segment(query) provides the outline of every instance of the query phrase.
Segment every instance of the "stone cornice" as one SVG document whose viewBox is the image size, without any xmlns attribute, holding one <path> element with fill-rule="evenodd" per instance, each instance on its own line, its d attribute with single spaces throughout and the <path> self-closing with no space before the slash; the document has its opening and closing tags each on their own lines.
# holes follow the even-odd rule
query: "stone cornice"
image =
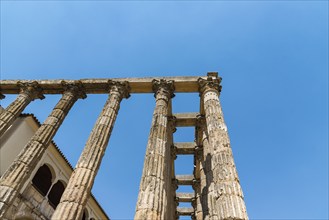
<svg viewBox="0 0 329 220">
<path fill-rule="evenodd" d="M 111 80 L 121 82 L 128 82 L 131 89 L 129 93 L 155 93 L 152 89 L 152 81 L 158 77 L 141 77 L 143 78 L 110 78 L 96 79 L 92 78 L 88 79 L 79 79 L 85 89 L 86 94 L 108 94 L 108 81 Z M 68 83 L 73 83 L 77 80 L 64 79 L 44 80 L 13 80 L 10 79 L 6 80 L 0 80 L 0 87 L 1 93 L 6 94 L 19 94 L 19 87 L 17 87 L 17 81 L 26 82 L 30 82 L 37 81 L 40 86 L 43 90 L 43 94 L 60 94 L 64 91 L 61 83 L 63 80 Z M 174 81 L 175 87 L 175 93 L 197 93 L 199 88 L 198 81 L 199 76 L 179 76 L 175 77 L 160 77 L 157 79 L 162 79 L 168 81 Z M 206 79 L 208 77 L 204 76 L 200 78 Z"/>
</svg>

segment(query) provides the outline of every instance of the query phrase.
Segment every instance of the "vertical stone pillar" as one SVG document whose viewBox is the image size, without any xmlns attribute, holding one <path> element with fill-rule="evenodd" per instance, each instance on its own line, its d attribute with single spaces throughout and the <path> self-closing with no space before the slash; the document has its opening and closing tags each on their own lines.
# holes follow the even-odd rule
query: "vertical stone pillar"
<svg viewBox="0 0 329 220">
<path fill-rule="evenodd" d="M 204 178 L 204 174 L 202 172 L 203 152 L 203 147 L 202 143 L 203 131 L 205 127 L 205 120 L 204 116 L 200 115 L 197 115 L 196 131 L 195 132 L 196 140 L 195 140 L 197 145 L 195 148 L 195 153 L 194 157 L 195 163 L 195 167 L 194 174 L 196 179 L 199 180 L 197 184 L 193 185 L 195 192 L 195 219 L 198 220 L 203 220 L 202 196 L 201 183 Z"/>
<path fill-rule="evenodd" d="M 211 168 L 212 157 L 213 153 L 212 149 L 209 144 L 207 127 L 206 126 L 205 119 L 203 116 L 203 122 L 200 128 L 201 140 L 203 151 L 202 157 L 200 161 L 200 198 L 202 213 L 201 215 L 203 220 L 215 220 L 220 219 L 217 211 L 216 204 L 215 185 L 213 175 Z"/>
<path fill-rule="evenodd" d="M 248 219 L 242 191 L 233 158 L 227 128 L 224 122 L 223 115 L 219 99 L 219 93 L 221 88 L 220 83 L 220 78 L 218 78 L 217 73 L 209 73 L 207 80 L 199 79 L 201 99 L 203 102 L 207 128 L 208 149 L 203 149 L 207 152 L 204 159 L 206 166 L 206 185 L 208 192 L 207 199 L 209 210 L 209 219 L 221 219 L 225 220 L 232 219 Z"/>
<path fill-rule="evenodd" d="M 16 99 L 15 101 L 14 101 L 1 113 L 0 118 L 0 135 L 1 137 L 8 128 L 15 120 L 21 113 L 29 103 L 35 99 L 39 98 L 40 99 L 44 99 L 44 97 L 42 94 L 42 90 L 36 81 L 35 81 L 31 83 L 24 83 L 18 82 L 17 84 L 20 88 L 20 93 Z"/>
<path fill-rule="evenodd" d="M 173 81 L 161 80 L 160 81 L 156 80 L 153 81 L 153 89 L 155 93 L 156 103 L 155 109 L 153 115 L 152 125 L 149 137 L 141 180 L 139 193 L 136 208 L 135 219 L 138 220 L 161 219 L 170 219 L 168 216 L 168 203 L 172 203 L 167 199 L 170 197 L 171 193 L 167 191 L 167 184 L 171 185 L 171 182 L 166 176 L 168 172 L 171 154 L 170 153 L 170 149 L 167 145 L 168 104 L 170 99 L 173 97 L 174 85 Z"/>
<path fill-rule="evenodd" d="M 0 219 L 4 218 L 6 213 L 18 194 L 24 184 L 29 177 L 31 173 L 35 168 L 38 162 L 47 148 L 69 111 L 78 98 L 85 98 L 86 96 L 82 89 L 81 83 L 69 84 L 63 82 L 64 91 L 62 97 L 46 120 L 32 137 L 8 169 L 0 179 Z"/>
<path fill-rule="evenodd" d="M 168 170 L 168 175 L 165 176 L 166 178 L 165 182 L 167 183 L 168 199 L 168 206 L 167 208 L 168 212 L 167 219 L 171 219 L 175 220 L 176 218 L 176 207 L 177 209 L 176 202 L 176 191 L 177 187 L 174 183 L 173 185 L 171 180 L 175 178 L 175 169 L 174 162 L 177 157 L 177 152 L 173 142 L 173 133 L 176 132 L 176 118 L 175 116 L 171 116 L 169 117 L 168 118 L 168 136 L 167 149 L 171 148 L 170 149 L 170 156 L 171 154 L 170 160 L 168 163 L 169 166 L 167 172 Z"/>
<path fill-rule="evenodd" d="M 71 176 L 67 186 L 55 211 L 52 217 L 53 220 L 64 219 L 68 220 L 81 219 L 83 214 L 84 209 L 90 196 L 91 189 L 93 185 L 95 177 L 97 173 L 107 146 L 120 106 L 121 99 L 129 97 L 129 87 L 127 82 L 122 83 L 118 82 L 109 81 L 110 91 L 109 97 L 100 115 L 97 120 L 95 125 L 90 135 L 74 171 Z"/>
</svg>

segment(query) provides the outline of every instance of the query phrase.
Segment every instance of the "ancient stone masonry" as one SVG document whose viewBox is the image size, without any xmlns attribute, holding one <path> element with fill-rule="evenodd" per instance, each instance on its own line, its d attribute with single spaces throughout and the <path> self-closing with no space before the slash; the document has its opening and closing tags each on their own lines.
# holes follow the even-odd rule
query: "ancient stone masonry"
<svg viewBox="0 0 329 220">
<path fill-rule="evenodd" d="M 171 159 L 170 149 L 168 146 L 168 114 L 169 100 L 173 97 L 174 85 L 173 81 L 157 80 L 153 80 L 153 88 L 155 93 L 156 105 L 153 115 L 152 125 L 149 137 L 146 153 L 143 172 L 141 180 L 140 187 L 136 209 L 135 219 L 169 219 L 169 213 L 167 208 L 170 202 L 170 197 L 172 196 L 171 189 L 170 169 Z"/>
<path fill-rule="evenodd" d="M 44 99 L 44 97 L 42 94 L 42 90 L 36 81 L 33 82 L 29 83 L 27 83 L 17 82 L 17 86 L 19 87 L 20 91 L 19 95 L 18 96 L 15 101 L 8 106 L 1 114 L 0 117 L 0 137 L 14 121 L 20 114 L 29 103 L 35 99 L 39 98 L 40 99 Z M 0 98 L 4 98 L 6 96 L 2 95 L 2 93 Z"/>
<path fill-rule="evenodd" d="M 207 79 L 199 79 L 201 99 L 203 103 L 204 107 L 207 128 L 204 132 L 204 172 L 206 177 L 206 181 L 202 182 L 201 187 L 205 192 L 202 196 L 204 197 L 203 202 L 209 210 L 208 214 L 210 219 L 247 219 L 246 208 L 244 203 L 243 196 L 233 158 L 226 126 L 224 122 L 223 115 L 218 96 L 221 89 L 220 83 L 220 79 L 210 77 Z"/>
<path fill-rule="evenodd" d="M 120 106 L 122 98 L 129 98 L 129 86 L 127 82 L 124 83 L 109 81 L 109 97 L 94 127 L 83 151 L 80 157 L 75 169 L 63 194 L 61 200 L 52 217 L 55 220 L 59 219 L 63 216 L 68 220 L 81 219 L 85 206 L 90 195 L 91 189 L 109 140 Z"/>
<path fill-rule="evenodd" d="M 63 81 L 63 95 L 49 116 L 20 153 L 16 159 L 0 179 L 0 218 L 4 218 L 9 206 L 11 206 L 18 193 L 28 177 L 37 164 L 38 160 L 40 160 L 44 152 L 53 138 L 72 106 L 78 98 L 84 98 L 87 96 L 83 93 L 81 83 L 69 84 Z"/>
<path fill-rule="evenodd" d="M 0 81 L 0 99 L 5 98 L 4 94 L 19 94 L 15 101 L 8 106 L 0 115 L 0 137 L 14 121 L 31 101 L 37 98 L 42 99 L 49 94 L 62 94 L 62 97 L 51 113 L 0 179 L 0 219 L 8 219 L 7 213 L 20 193 L 21 188 L 42 156 L 71 108 L 79 98 L 85 98 L 87 94 L 110 94 L 98 118 L 82 153 L 57 207 L 51 219 L 81 219 L 85 207 L 90 196 L 92 187 L 110 138 L 122 99 L 129 97 L 131 93 L 153 93 L 155 97 L 155 107 L 147 146 L 137 202 L 135 216 L 135 220 L 162 219 L 177 219 L 181 216 L 189 216 L 193 219 L 202 220 L 244 220 L 248 219 L 242 191 L 233 157 L 228 134 L 219 100 L 221 79 L 216 72 L 210 72 L 204 77 L 163 77 L 158 79 L 150 78 L 87 79 L 77 81 L 73 80 L 50 80 L 28 81 L 6 80 Z M 172 97 L 178 92 L 199 93 L 200 97 L 200 112 L 172 114 Z M 175 161 L 178 155 L 191 155 L 194 159 L 194 168 L 192 174 L 180 175 L 175 174 Z M 178 127 L 195 127 L 195 142 L 175 142 L 173 134 Z M 193 187 L 193 192 L 177 192 L 178 186 L 187 185 Z M 190 207 L 180 206 L 180 203 L 189 203 Z"/>
</svg>

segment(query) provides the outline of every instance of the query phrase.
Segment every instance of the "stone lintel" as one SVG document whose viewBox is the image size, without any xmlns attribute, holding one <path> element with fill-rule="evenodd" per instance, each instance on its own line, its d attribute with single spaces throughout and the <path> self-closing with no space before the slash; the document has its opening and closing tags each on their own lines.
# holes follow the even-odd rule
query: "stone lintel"
<svg viewBox="0 0 329 220">
<path fill-rule="evenodd" d="M 201 113 L 177 113 L 173 115 L 176 117 L 176 127 L 192 127 L 196 126 L 197 119 L 196 116 Z"/>
<path fill-rule="evenodd" d="M 181 93 L 182 92 L 186 93 L 191 92 L 198 92 L 199 87 L 198 80 L 199 78 L 206 79 L 208 77 L 189 76 L 185 77 L 156 77 L 134 78 L 113 78 L 91 79 L 83 79 L 79 80 L 84 88 L 87 94 L 108 94 L 108 82 L 109 80 L 121 82 L 128 81 L 131 89 L 130 93 L 153 93 L 152 86 L 152 81 L 155 79 L 163 79 L 168 81 L 173 80 L 175 88 L 175 92 Z M 43 94 L 59 94 L 63 91 L 62 84 L 63 79 L 58 80 L 0 80 L 0 89 L 3 94 L 19 94 L 19 88 L 16 83 L 19 81 L 23 83 L 36 81 L 39 84 L 43 91 Z M 77 80 L 64 80 L 65 82 L 69 83 L 73 83 Z"/>
<path fill-rule="evenodd" d="M 177 155 L 186 155 L 191 154 L 192 156 L 195 152 L 196 143 L 194 142 L 178 142 L 174 143 L 175 148 L 176 146 L 177 151 Z"/>
<path fill-rule="evenodd" d="M 194 209 L 191 207 L 177 207 L 177 214 L 180 216 L 190 216 L 194 214 Z"/>
<path fill-rule="evenodd" d="M 176 196 L 178 200 L 178 202 L 192 202 L 192 201 L 195 197 L 194 193 L 184 193 L 176 192 Z"/>
<path fill-rule="evenodd" d="M 194 175 L 176 175 L 176 178 L 178 182 L 178 185 L 193 185 Z"/>
</svg>

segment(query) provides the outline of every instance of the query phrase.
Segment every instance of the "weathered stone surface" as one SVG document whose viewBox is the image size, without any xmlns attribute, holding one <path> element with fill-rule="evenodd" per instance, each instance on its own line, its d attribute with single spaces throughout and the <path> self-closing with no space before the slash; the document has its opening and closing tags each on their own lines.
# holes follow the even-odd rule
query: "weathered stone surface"
<svg viewBox="0 0 329 220">
<path fill-rule="evenodd" d="M 51 141 L 71 108 L 78 98 L 83 98 L 85 97 L 78 82 L 66 88 L 61 99 L 59 101 L 52 112 L 41 126 L 26 145 L 12 164 L 0 179 L 0 218 L 5 218 L 9 205 L 10 207 L 23 185 L 40 159 Z"/>
<path fill-rule="evenodd" d="M 194 193 L 176 193 L 176 196 L 178 200 L 178 202 L 192 202 L 192 201 L 195 197 Z"/>
<path fill-rule="evenodd" d="M 21 113 L 29 103 L 35 99 L 40 98 L 38 99 L 43 99 L 44 97 L 42 94 L 42 90 L 40 86 L 36 81 L 25 83 L 19 82 L 18 80 L 17 85 L 18 89 L 19 87 L 19 94 L 17 98 L 0 114 L 0 138 L 8 128 Z M 5 97 L 0 95 L 0 99 Z"/>
<path fill-rule="evenodd" d="M 100 165 L 107 146 L 119 109 L 121 100 L 129 97 L 129 86 L 127 82 L 122 83 L 110 81 L 109 83 L 110 89 L 109 97 L 99 117 L 98 118 L 81 155 L 74 171 L 62 196 L 59 204 L 52 217 L 53 220 L 62 219 L 70 220 L 81 219 L 83 214 L 84 209 L 90 196 L 92 186 Z"/>
<path fill-rule="evenodd" d="M 174 160 L 176 159 L 176 155 L 174 151 L 173 150 L 173 133 L 176 132 L 176 117 L 172 116 L 171 113 L 172 109 L 171 108 L 172 100 L 169 100 L 168 119 L 168 123 L 167 136 L 168 136 L 166 149 L 170 149 L 170 157 L 167 157 L 169 161 L 165 162 L 168 164 L 168 169 L 166 169 L 167 174 L 165 174 L 165 180 L 167 188 L 168 194 L 167 218 L 170 219 L 176 219 L 176 211 L 177 205 L 175 201 L 175 190 L 177 189 L 175 184 L 172 184 L 172 180 L 175 176 L 175 171 Z"/>
<path fill-rule="evenodd" d="M 169 164 L 171 164 L 171 158 L 170 147 L 168 147 L 168 109 L 170 98 L 173 97 L 174 86 L 172 81 L 159 80 L 153 80 L 153 89 L 155 93 L 156 101 L 156 106 L 153 115 L 152 124 L 147 147 L 140 187 L 136 209 L 135 218 L 136 220 L 159 219 L 168 219 L 172 218 L 172 213 L 168 208 L 170 203 L 173 202 L 173 194 L 171 191 L 171 179 L 169 174 L 171 171 Z"/>
<path fill-rule="evenodd" d="M 178 207 L 177 210 L 178 215 L 181 216 L 190 216 L 194 214 L 194 209 L 189 207 Z"/>
<path fill-rule="evenodd" d="M 204 133 L 204 141 L 203 146 L 204 154 L 202 171 L 206 177 L 201 177 L 202 199 L 202 206 L 209 211 L 203 210 L 205 219 L 248 219 L 248 218 L 238 177 L 237 172 L 235 167 L 226 125 L 225 125 L 219 99 L 219 91 L 221 90 L 220 81 L 216 74 L 210 74 L 207 79 L 199 79 L 201 99 L 203 103 L 207 128 Z"/>
<path fill-rule="evenodd" d="M 145 77 L 143 78 L 113 78 L 110 80 L 121 82 L 128 81 L 131 88 L 130 93 L 153 93 L 153 83 L 154 77 Z M 193 76 L 185 76 L 181 77 L 160 77 L 161 80 L 171 81 L 175 81 L 175 92 L 198 92 L 198 83 L 197 81 L 199 77 Z M 85 89 L 87 94 L 107 94 L 108 79 L 80 79 L 81 82 Z M 43 94 L 60 94 L 63 90 L 61 83 L 62 80 L 37 80 L 43 90 Z M 16 87 L 17 80 L 0 80 L 0 89 L 3 94 L 18 94 L 19 90 Z M 75 80 L 64 80 L 72 84 Z M 31 82 L 31 80 L 22 80 L 22 82 Z M 200 77 L 202 78 L 207 78 L 205 77 Z"/>
<path fill-rule="evenodd" d="M 178 185 L 193 185 L 194 175 L 176 175 L 176 178 L 178 182 Z"/>
<path fill-rule="evenodd" d="M 196 126 L 196 122 L 197 120 L 196 116 L 200 113 L 178 113 L 174 114 L 174 116 L 176 119 L 176 126 L 179 127 L 192 127 Z"/>
<path fill-rule="evenodd" d="M 83 98 L 86 93 L 96 94 L 107 93 L 110 85 L 110 96 L 103 109 L 88 140 L 55 213 L 52 219 L 76 219 L 81 218 L 83 209 L 89 197 L 92 186 L 103 156 L 123 97 L 128 97 L 127 80 L 130 87 L 130 93 L 155 93 L 156 103 L 144 162 L 144 166 L 136 208 L 135 219 L 175 219 L 182 215 L 190 215 L 192 219 L 205 220 L 213 220 L 248 219 L 241 189 L 230 146 L 229 139 L 218 96 L 221 89 L 218 73 L 212 72 L 206 77 L 165 77 L 159 80 L 152 78 L 84 79 L 79 81 L 45 80 L 34 81 L 28 80 L 24 81 L 8 80 L 0 81 L 0 99 L 5 97 L 1 94 L 20 94 L 17 98 L 7 109 L 0 112 L 0 136 L 10 126 L 13 121 L 31 101 L 37 98 L 43 98 L 42 94 L 55 94 L 64 93 L 63 97 L 43 124 L 8 170 L 0 181 L 0 217 L 10 218 L 4 214 L 9 209 L 14 212 L 12 201 L 17 200 L 17 193 L 31 171 L 60 126 L 70 108 L 78 97 Z M 172 114 L 172 100 L 175 83 L 175 92 L 201 92 L 200 113 L 184 113 Z M 175 175 L 174 161 L 179 154 L 187 154 L 194 155 L 194 166 L 193 175 Z M 185 143 L 173 143 L 173 133 L 177 128 L 187 126 L 196 126 L 195 142 Z M 179 185 L 191 185 L 195 192 L 191 194 L 174 193 Z M 178 207 L 179 202 L 191 202 L 193 208 L 183 209 Z M 70 96 L 67 91 L 71 91 Z"/>
<path fill-rule="evenodd" d="M 192 154 L 192 156 L 195 152 L 196 143 L 194 142 L 177 142 L 173 144 L 176 148 L 176 154 L 181 155 L 185 155 Z"/>
</svg>

